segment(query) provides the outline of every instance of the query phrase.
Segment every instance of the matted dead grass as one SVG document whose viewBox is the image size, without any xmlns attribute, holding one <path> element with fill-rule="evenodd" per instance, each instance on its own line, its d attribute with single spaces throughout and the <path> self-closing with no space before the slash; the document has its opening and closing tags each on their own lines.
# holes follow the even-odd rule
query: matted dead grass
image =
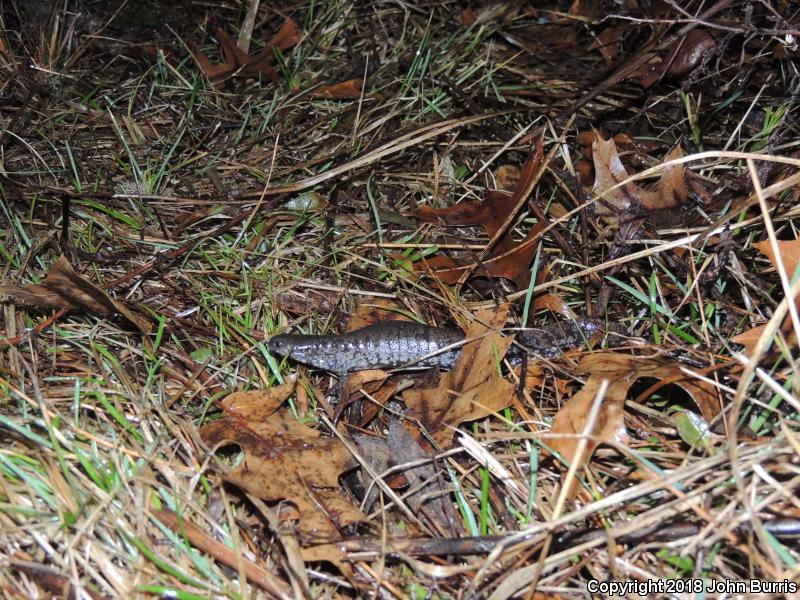
<svg viewBox="0 0 800 600">
<path fill-rule="evenodd" d="M 795 374 L 800 327 L 795 300 L 798 290 L 798 10 L 790 2 L 642 3 L 503 4 L 178 2 L 12 1 L 0 5 L 0 548 L 0 589 L 5 597 L 258 597 L 539 598 L 603 594 L 791 593 L 798 579 L 798 392 Z M 265 342 L 278 332 L 334 333 L 393 318 L 409 318 L 470 333 L 460 361 L 450 373 L 364 372 L 350 378 L 347 408 L 338 407 L 331 377 L 270 354 Z M 518 327 L 534 327 L 554 340 L 524 368 L 502 359 Z M 603 324 L 568 345 L 551 327 L 576 317 Z"/>
</svg>

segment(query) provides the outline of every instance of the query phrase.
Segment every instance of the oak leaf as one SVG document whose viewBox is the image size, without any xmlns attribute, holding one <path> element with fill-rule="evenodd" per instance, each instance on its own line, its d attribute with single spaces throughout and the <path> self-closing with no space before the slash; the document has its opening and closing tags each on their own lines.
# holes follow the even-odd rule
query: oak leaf
<svg viewBox="0 0 800 600">
<path fill-rule="evenodd" d="M 496 333 L 504 326 L 508 310 L 506 306 L 496 311 L 480 310 L 467 331 L 467 339 L 473 340 L 465 344 L 455 368 L 451 371 L 442 374 L 438 386 L 434 388 L 405 390 L 402 397 L 409 410 L 409 416 L 417 418 L 442 449 L 451 446 L 456 427 L 461 423 L 480 419 L 502 410 L 511 404 L 515 385 L 503 378 L 497 368 L 497 358 L 503 358 L 513 338 Z"/>
<path fill-rule="evenodd" d="M 468 202 L 441 209 L 423 206 L 413 214 L 422 221 L 453 226 L 480 225 L 492 239 L 499 232 L 507 219 L 523 199 L 522 195 L 539 171 L 543 160 L 543 151 L 540 143 L 535 152 L 522 167 L 513 193 L 497 190 L 488 191 L 486 201 Z M 519 289 L 526 288 L 530 280 L 530 265 L 536 252 L 540 234 L 546 223 L 539 223 L 531 229 L 522 241 L 514 241 L 511 227 L 498 239 L 495 245 L 474 271 L 473 276 L 500 277 L 514 281 Z M 473 257 L 453 257 L 442 254 L 419 263 L 417 268 L 427 270 L 446 283 L 455 284 L 465 272 L 475 267 Z"/>
<path fill-rule="evenodd" d="M 240 464 L 224 474 L 223 479 L 266 501 L 288 500 L 296 505 L 300 514 L 300 531 L 307 535 L 327 540 L 340 538 L 342 528 L 365 519 L 364 515 L 339 491 L 339 475 L 355 467 L 356 462 L 347 450 L 337 439 L 322 437 L 320 432 L 297 421 L 288 408 L 279 408 L 294 390 L 297 378 L 292 378 L 284 384 L 263 390 L 231 394 L 221 402 L 226 416 L 201 428 L 200 435 L 208 446 L 214 448 L 230 443 L 240 445 L 244 456 Z"/>
<path fill-rule="evenodd" d="M 595 176 L 593 191 L 600 198 L 595 210 L 598 217 L 610 224 L 616 224 L 619 220 L 621 212 L 634 216 L 647 212 L 672 210 L 685 204 L 688 197 L 688 191 L 685 179 L 685 170 L 682 164 L 669 165 L 662 170 L 657 191 L 648 191 L 632 182 L 627 182 L 622 185 L 617 185 L 630 178 L 620 159 L 614 139 L 604 140 L 596 131 L 592 147 Z M 679 146 L 665 157 L 665 162 L 680 158 L 684 155 Z"/>
<path fill-rule="evenodd" d="M 585 357 L 579 364 L 579 369 L 589 375 L 584 387 L 564 403 L 553 421 L 547 444 L 569 464 L 574 460 L 579 442 L 578 436 L 585 430 L 590 410 L 603 380 L 609 382 L 596 420 L 578 466 L 582 467 L 587 464 L 596 448 L 602 443 L 625 443 L 628 436 L 624 422 L 624 404 L 630 388 L 639 379 L 645 377 L 661 380 L 665 384 L 674 384 L 686 391 L 699 407 L 704 418 L 709 422 L 722 410 L 717 395 L 712 385 L 686 374 L 678 363 L 662 357 L 647 358 L 610 352 L 598 352 Z M 648 397 L 660 386 L 656 385 L 646 390 Z"/>
<path fill-rule="evenodd" d="M 213 64 L 196 46 L 192 46 L 192 54 L 212 84 L 217 85 L 230 76 L 253 77 L 259 77 L 265 80 L 273 80 L 279 75 L 273 66 L 275 55 L 273 49 L 286 50 L 300 42 L 301 34 L 300 28 L 292 19 L 288 18 L 284 22 L 279 30 L 262 50 L 253 55 L 248 55 L 239 48 L 227 32 L 221 29 L 216 31 L 224 61 L 219 64 Z"/>
</svg>

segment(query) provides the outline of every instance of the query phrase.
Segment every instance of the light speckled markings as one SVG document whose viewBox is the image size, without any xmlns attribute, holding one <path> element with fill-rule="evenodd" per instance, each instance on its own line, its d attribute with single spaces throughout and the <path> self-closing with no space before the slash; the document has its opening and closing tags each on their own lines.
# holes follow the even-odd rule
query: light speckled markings
<svg viewBox="0 0 800 600">
<path fill-rule="evenodd" d="M 385 321 L 351 332 L 336 336 L 319 336 L 280 334 L 267 343 L 271 352 L 289 357 L 298 362 L 343 376 L 352 371 L 379 368 L 394 368 L 406 366 L 422 368 L 436 366 L 449 369 L 454 367 L 460 353 L 460 346 L 441 352 L 443 348 L 462 342 L 465 336 L 456 329 L 442 329 L 408 321 Z M 517 332 L 517 345 L 510 348 L 506 356 L 513 364 L 521 361 L 526 351 L 550 358 L 557 356 L 563 349 L 579 346 L 588 338 L 603 332 L 624 335 L 624 330 L 616 331 L 613 325 L 607 329 L 602 321 L 591 319 L 578 319 L 574 321 L 560 321 L 537 328 L 525 329 Z"/>
<path fill-rule="evenodd" d="M 396 368 L 406 365 L 420 367 L 439 366 L 452 369 L 457 359 L 460 348 L 449 350 L 423 360 L 420 359 L 443 348 L 462 341 L 464 337 L 460 331 L 449 329 L 439 329 L 417 323 L 401 321 L 388 321 L 336 336 L 315 336 L 284 334 L 274 337 L 268 344 L 270 351 L 316 368 L 336 373 L 341 373 L 374 368 Z"/>
</svg>

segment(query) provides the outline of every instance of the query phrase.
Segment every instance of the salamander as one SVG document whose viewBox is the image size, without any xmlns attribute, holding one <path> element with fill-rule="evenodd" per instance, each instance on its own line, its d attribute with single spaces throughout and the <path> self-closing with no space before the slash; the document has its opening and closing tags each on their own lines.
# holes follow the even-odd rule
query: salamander
<svg viewBox="0 0 800 600">
<path fill-rule="evenodd" d="M 446 369 L 454 368 L 460 352 L 460 347 L 465 338 L 461 330 L 438 328 L 409 321 L 383 321 L 357 330 L 338 335 L 313 335 L 281 334 L 274 337 L 268 342 L 269 351 L 318 369 L 334 373 L 342 379 L 350 372 L 368 369 L 379 369 L 440 367 Z M 580 319 L 575 321 L 561 321 L 539 328 L 522 329 L 516 332 L 518 345 L 510 348 L 508 356 L 512 362 L 519 362 L 525 351 L 549 357 L 556 356 L 566 348 L 575 347 L 588 338 L 607 331 L 603 322 L 595 319 Z"/>
</svg>

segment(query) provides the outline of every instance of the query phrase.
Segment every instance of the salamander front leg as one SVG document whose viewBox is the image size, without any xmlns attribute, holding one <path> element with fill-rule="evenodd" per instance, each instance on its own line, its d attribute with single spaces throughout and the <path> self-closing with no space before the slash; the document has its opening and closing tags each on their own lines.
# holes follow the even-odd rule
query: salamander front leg
<svg viewBox="0 0 800 600">
<path fill-rule="evenodd" d="M 338 422 L 346 407 L 346 397 L 348 394 L 349 372 L 344 372 L 340 373 L 337 373 L 337 379 L 338 381 L 336 394 L 337 398 L 337 403 L 335 409 L 333 421 L 334 425 L 338 424 Z"/>
</svg>

